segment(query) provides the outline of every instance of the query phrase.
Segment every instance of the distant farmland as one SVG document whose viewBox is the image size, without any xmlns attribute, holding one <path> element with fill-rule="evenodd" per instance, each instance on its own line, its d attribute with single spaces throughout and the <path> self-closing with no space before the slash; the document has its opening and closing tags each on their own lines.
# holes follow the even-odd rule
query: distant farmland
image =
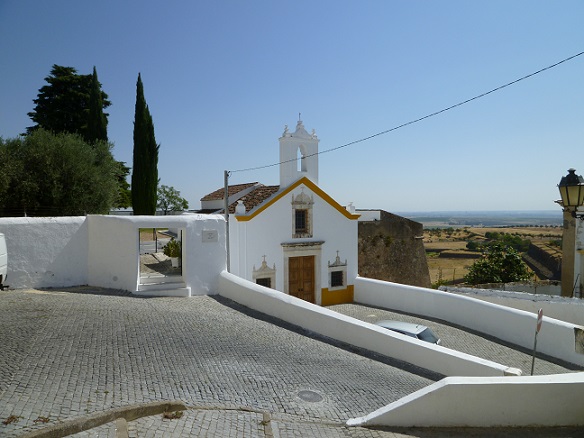
<svg viewBox="0 0 584 438">
<path fill-rule="evenodd" d="M 561 226 L 563 221 L 561 209 L 556 210 L 542 211 L 495 211 L 491 212 L 487 211 L 469 212 L 439 212 L 397 213 L 407 218 L 423 224 L 425 228 L 439 228 L 484 227 L 513 227 L 546 226 Z"/>
<path fill-rule="evenodd" d="M 557 252 L 562 236 L 562 227 L 558 225 L 550 226 L 543 226 L 537 225 L 524 227 L 515 225 L 504 227 L 500 225 L 491 227 L 482 226 L 478 227 L 456 226 L 445 227 L 425 227 L 424 236 L 424 244 L 431 282 L 435 284 L 457 284 L 462 283 L 468 269 L 481 254 L 481 251 L 470 251 L 466 245 L 471 241 L 479 242 L 487 240 L 486 235 L 493 232 L 515 235 L 536 243 L 541 247 L 549 246 L 550 251 Z"/>
</svg>

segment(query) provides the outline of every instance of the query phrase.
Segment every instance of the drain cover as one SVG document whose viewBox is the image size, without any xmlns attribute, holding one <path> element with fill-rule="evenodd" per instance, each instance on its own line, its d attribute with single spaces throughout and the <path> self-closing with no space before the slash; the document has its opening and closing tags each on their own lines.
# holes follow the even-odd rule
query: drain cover
<svg viewBox="0 0 584 438">
<path fill-rule="evenodd" d="M 321 395 L 314 391 L 308 390 L 303 390 L 298 392 L 298 397 L 307 402 L 319 402 L 323 400 L 323 398 Z"/>
</svg>

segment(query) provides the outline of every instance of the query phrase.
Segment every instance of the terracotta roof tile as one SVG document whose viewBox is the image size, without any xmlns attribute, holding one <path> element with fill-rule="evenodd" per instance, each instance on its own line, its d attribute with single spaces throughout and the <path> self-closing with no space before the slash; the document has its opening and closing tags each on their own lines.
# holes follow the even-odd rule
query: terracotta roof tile
<svg viewBox="0 0 584 438">
<path fill-rule="evenodd" d="M 244 203 L 246 208 L 246 212 L 248 212 L 262 203 L 280 190 L 280 186 L 267 186 L 261 185 L 256 189 L 239 199 Z M 229 205 L 229 213 L 232 214 L 235 212 L 235 206 L 237 205 L 237 201 Z"/>
<path fill-rule="evenodd" d="M 228 196 L 234 195 L 246 189 L 258 184 L 257 182 L 250 182 L 252 183 L 247 183 L 235 185 L 228 185 Z M 224 199 L 224 186 L 223 188 L 218 189 L 213 192 L 206 195 L 199 200 L 203 201 L 207 201 L 218 200 Z"/>
</svg>

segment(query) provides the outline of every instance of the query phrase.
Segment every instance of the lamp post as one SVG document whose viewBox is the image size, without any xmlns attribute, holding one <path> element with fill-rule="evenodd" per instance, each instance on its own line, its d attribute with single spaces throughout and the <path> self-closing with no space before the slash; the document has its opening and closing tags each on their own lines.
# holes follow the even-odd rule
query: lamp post
<svg viewBox="0 0 584 438">
<path fill-rule="evenodd" d="M 562 251 L 561 284 L 562 296 L 572 297 L 577 286 L 577 283 L 583 283 L 579 275 L 575 276 L 577 256 L 576 238 L 577 236 L 579 223 L 584 217 L 584 213 L 578 213 L 578 208 L 584 206 L 584 179 L 580 176 L 575 174 L 575 169 L 568 169 L 568 175 L 563 176 L 558 186 L 562 200 L 555 201 L 563 207 L 563 228 Z"/>
</svg>

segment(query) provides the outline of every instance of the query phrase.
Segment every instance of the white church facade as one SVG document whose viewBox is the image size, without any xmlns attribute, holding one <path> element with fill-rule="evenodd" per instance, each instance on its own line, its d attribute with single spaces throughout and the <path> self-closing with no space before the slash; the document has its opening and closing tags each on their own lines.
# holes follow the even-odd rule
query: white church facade
<svg viewBox="0 0 584 438">
<path fill-rule="evenodd" d="M 343 207 L 318 186 L 318 139 L 314 131 L 310 135 L 305 129 L 301 120 L 292 134 L 287 127 L 279 140 L 280 152 L 280 186 L 267 186 L 257 183 L 252 183 L 228 186 L 230 272 L 246 279 L 320 305 L 329 305 L 353 301 L 354 281 L 357 275 L 358 263 L 357 257 L 358 217 L 352 206 Z M 200 199 L 202 211 L 215 212 L 224 208 L 224 189 L 220 189 Z"/>
</svg>

